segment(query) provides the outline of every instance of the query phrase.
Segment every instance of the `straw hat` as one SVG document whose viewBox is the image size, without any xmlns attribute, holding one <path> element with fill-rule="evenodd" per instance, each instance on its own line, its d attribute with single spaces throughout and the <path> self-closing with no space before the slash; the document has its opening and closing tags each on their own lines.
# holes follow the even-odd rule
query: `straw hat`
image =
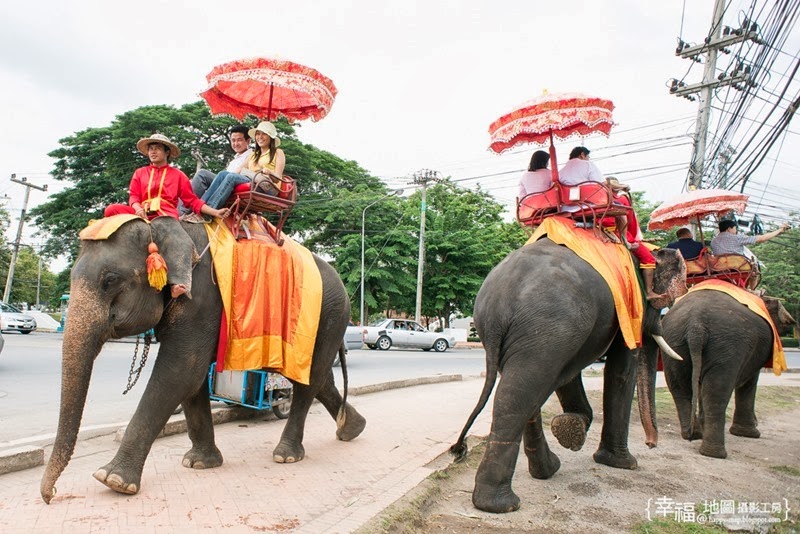
<svg viewBox="0 0 800 534">
<path fill-rule="evenodd" d="M 159 143 L 167 146 L 170 150 L 169 159 L 176 159 L 180 154 L 180 150 L 169 138 L 162 134 L 155 133 L 150 136 L 139 140 L 136 145 L 137 149 L 144 155 L 147 156 L 148 145 L 152 143 Z"/>
<path fill-rule="evenodd" d="M 278 135 L 276 127 L 270 122 L 266 121 L 261 121 L 256 128 L 252 128 L 248 131 L 250 139 L 255 139 L 255 135 L 258 130 L 275 140 L 275 148 L 280 147 L 281 141 Z"/>
<path fill-rule="evenodd" d="M 607 177 L 606 180 L 607 184 L 611 187 L 612 191 L 629 191 L 630 187 L 626 184 L 621 183 L 614 177 Z"/>
</svg>

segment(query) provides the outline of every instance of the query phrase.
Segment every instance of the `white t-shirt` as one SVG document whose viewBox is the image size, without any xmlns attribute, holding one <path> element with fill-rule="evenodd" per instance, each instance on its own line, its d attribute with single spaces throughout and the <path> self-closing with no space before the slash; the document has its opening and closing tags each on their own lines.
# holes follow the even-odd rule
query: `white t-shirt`
<svg viewBox="0 0 800 534">
<path fill-rule="evenodd" d="M 520 199 L 529 194 L 536 192 L 541 192 L 545 191 L 553 184 L 551 171 L 548 169 L 539 169 L 535 171 L 525 171 L 520 177 L 518 197 Z"/>
<path fill-rule="evenodd" d="M 236 173 L 243 167 L 248 159 L 252 153 L 252 149 L 249 148 L 244 152 L 235 156 L 233 160 L 227 165 L 226 169 L 227 171 Z"/>
<path fill-rule="evenodd" d="M 559 182 L 565 185 L 572 186 L 582 182 L 593 181 L 603 183 L 604 181 L 602 174 L 597 166 L 592 161 L 575 158 L 568 161 L 559 171 Z"/>
</svg>

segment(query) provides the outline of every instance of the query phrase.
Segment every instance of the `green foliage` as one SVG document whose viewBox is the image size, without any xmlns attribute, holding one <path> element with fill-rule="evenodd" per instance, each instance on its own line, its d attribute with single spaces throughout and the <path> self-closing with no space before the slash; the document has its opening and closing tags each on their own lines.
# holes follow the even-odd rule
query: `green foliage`
<svg viewBox="0 0 800 534">
<path fill-rule="evenodd" d="M 764 243 L 758 244 L 751 247 L 753 252 L 764 265 L 762 269 L 762 281 L 758 289 L 765 289 L 767 295 L 783 299 L 783 305 L 795 319 L 800 319 L 800 231 L 796 228 L 778 237 Z"/>
<path fill-rule="evenodd" d="M 659 203 L 650 202 L 644 199 L 644 192 L 638 191 L 631 191 L 632 203 L 635 212 L 645 240 L 658 246 L 663 247 L 676 239 L 674 231 L 652 230 L 654 231 L 647 230 L 647 225 L 650 219 L 650 214 L 658 207 Z"/>
<path fill-rule="evenodd" d="M 430 319 L 441 318 L 446 325 L 452 313 L 471 314 L 475 296 L 488 272 L 512 250 L 523 244 L 526 238 L 524 231 L 516 224 L 504 223 L 501 217 L 502 207 L 484 192 L 458 189 L 446 182 L 428 188 L 426 201 L 425 266 L 423 274 L 422 315 Z M 421 205 L 421 192 L 417 191 L 403 202 L 392 197 L 366 211 L 365 238 L 365 302 L 367 310 L 379 308 L 382 315 L 390 311 L 412 315 L 416 308 L 416 291 Z M 353 315 L 358 318 L 360 298 L 360 235 L 348 235 L 340 240 L 341 247 L 335 252 L 336 265 L 353 297 Z"/>
<path fill-rule="evenodd" d="M 36 305 L 37 286 L 39 290 L 39 301 L 45 303 L 50 303 L 56 286 L 56 276 L 48 270 L 46 263 L 42 260 L 41 273 L 39 269 L 40 256 L 28 247 L 20 247 L 17 258 L 9 299 L 9 303 L 26 303 L 30 305 Z M 6 245 L 2 252 L 2 259 L 0 265 L 0 283 L 4 292 L 7 279 L 11 255 L 11 249 Z"/>
</svg>

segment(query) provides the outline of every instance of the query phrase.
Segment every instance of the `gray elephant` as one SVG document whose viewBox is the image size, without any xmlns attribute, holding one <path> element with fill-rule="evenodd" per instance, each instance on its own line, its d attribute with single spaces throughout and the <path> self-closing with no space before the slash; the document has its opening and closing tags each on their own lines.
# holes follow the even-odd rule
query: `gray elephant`
<svg viewBox="0 0 800 534">
<path fill-rule="evenodd" d="M 139 219 L 126 222 L 106 240 L 84 240 L 71 274 L 71 308 L 63 339 L 62 388 L 57 436 L 40 487 L 42 498 L 49 503 L 55 493 L 55 483 L 67 465 L 74 450 L 94 361 L 106 341 L 142 332 L 155 327 L 160 346 L 150 379 L 113 460 L 95 472 L 95 478 L 117 492 L 135 495 L 140 489 L 143 466 L 154 440 L 178 405 L 183 406 L 192 447 L 183 457 L 183 466 L 198 469 L 221 466 L 223 458 L 215 443 L 206 379 L 210 363 L 215 357 L 220 326 L 222 303 L 218 289 L 211 277 L 213 269 L 210 254 L 204 254 L 196 265 L 197 252 L 205 249 L 209 241 L 203 225 L 187 224 L 168 217 L 158 217 L 149 224 Z M 337 438 L 347 441 L 356 438 L 365 426 L 365 420 L 354 408 L 344 402 L 334 383 L 332 364 L 340 348 L 349 316 L 349 300 L 339 276 L 326 262 L 315 256 L 322 280 L 322 307 L 312 360 L 309 385 L 295 384 L 292 410 L 272 458 L 277 462 L 294 462 L 302 460 L 305 453 L 302 442 L 306 416 L 313 400 L 317 398 L 337 422 Z M 151 238 L 157 245 L 169 268 L 169 284 L 181 283 L 190 288 L 189 293 L 168 305 L 170 290 L 155 291 L 148 283 L 145 261 Z"/>
<path fill-rule="evenodd" d="M 702 455 L 724 459 L 727 455 L 724 442 L 725 414 L 731 396 L 735 391 L 735 406 L 730 433 L 737 436 L 760 438 L 755 411 L 755 399 L 760 370 L 771 357 L 774 337 L 772 329 L 764 319 L 726 293 L 714 290 L 692 291 L 677 302 L 662 320 L 664 338 L 676 352 L 685 357 L 683 362 L 664 358 L 664 372 L 668 387 L 673 397 L 680 422 L 682 438 L 689 440 L 703 439 L 699 451 Z M 777 299 L 764 296 L 763 299 L 772 320 L 778 330 L 798 324 Z"/>
<path fill-rule="evenodd" d="M 500 513 L 516 510 L 521 504 L 511 485 L 522 438 L 530 472 L 534 478 L 548 479 L 560 468 L 560 460 L 549 448 L 543 432 L 540 409 L 555 390 L 565 412 L 552 421 L 551 429 L 563 446 L 576 450 L 582 446 L 593 415 L 580 378 L 580 371 L 606 353 L 603 408 L 604 420 L 600 445 L 594 456 L 596 462 L 618 468 L 634 469 L 638 465 L 627 446 L 629 422 L 637 369 L 636 350 L 627 349 L 618 325 L 612 293 L 599 273 L 571 250 L 548 239 L 540 239 L 513 252 L 491 271 L 477 295 L 474 311 L 475 324 L 486 351 L 486 381 L 479 401 L 451 452 L 459 459 L 466 453 L 465 439 L 468 430 L 488 400 L 498 373 L 502 375 L 495 394 L 491 431 L 483 459 L 478 469 L 472 499 L 474 505 L 484 511 Z M 655 290 L 670 300 L 685 292 L 685 263 L 676 251 L 665 249 L 656 252 Z M 659 311 L 647 305 L 643 324 L 644 342 L 655 344 L 653 336 L 659 337 Z M 653 408 L 644 406 L 643 416 L 654 414 Z M 650 379 L 645 377 L 638 382 L 647 388 Z"/>
</svg>

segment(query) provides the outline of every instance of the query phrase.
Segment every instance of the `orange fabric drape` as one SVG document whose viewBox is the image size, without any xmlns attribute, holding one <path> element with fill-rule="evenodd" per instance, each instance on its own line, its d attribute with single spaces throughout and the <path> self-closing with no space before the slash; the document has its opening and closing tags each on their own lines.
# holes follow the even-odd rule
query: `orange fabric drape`
<svg viewBox="0 0 800 534">
<path fill-rule="evenodd" d="M 252 239 L 236 241 L 230 231 L 223 226 L 217 231 L 219 219 L 206 226 L 210 241 L 215 271 L 224 306 L 223 329 L 228 335 L 224 350 L 224 363 L 217 369 L 242 370 L 269 368 L 304 385 L 309 383 L 311 361 L 321 312 L 322 286 L 321 276 L 310 252 L 284 235 L 284 246 L 278 246 L 273 242 Z"/>
<path fill-rule="evenodd" d="M 627 347 L 633 349 L 642 345 L 642 326 L 644 306 L 635 266 L 627 249 L 622 245 L 601 242 L 592 231 L 575 227 L 575 221 L 563 217 L 553 216 L 545 219 L 526 243 L 526 245 L 545 237 L 560 245 L 564 245 L 590 264 L 605 280 L 613 294 L 618 321 Z"/>
</svg>

